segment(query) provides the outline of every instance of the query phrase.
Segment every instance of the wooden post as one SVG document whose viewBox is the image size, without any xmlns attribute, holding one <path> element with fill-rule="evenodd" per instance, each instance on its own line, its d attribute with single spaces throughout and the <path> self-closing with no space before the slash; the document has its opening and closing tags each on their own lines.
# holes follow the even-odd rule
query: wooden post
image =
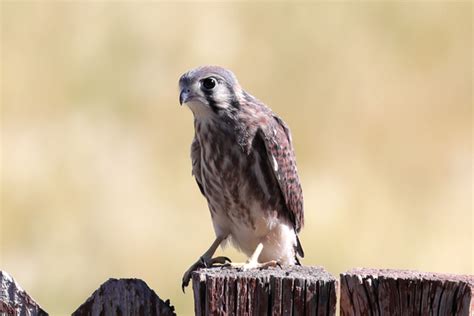
<svg viewBox="0 0 474 316">
<path fill-rule="evenodd" d="M 282 268 L 272 268 L 261 270 L 240 271 L 230 267 L 202 269 L 193 273 L 193 285 L 195 308 L 195 315 L 335 315 L 336 309 L 336 295 L 337 281 L 326 271 L 320 267 L 312 267 L 295 266 Z"/>
<path fill-rule="evenodd" d="M 21 315 L 44 316 L 48 315 L 18 284 L 6 271 L 0 271 L 0 315 Z"/>
<path fill-rule="evenodd" d="M 174 307 L 170 305 L 169 300 L 165 302 L 160 299 L 153 290 L 149 288 L 145 282 L 139 279 L 109 279 L 97 289 L 87 301 L 80 306 L 72 315 L 75 316 L 100 316 L 132 315 L 169 316 L 176 315 L 174 312 Z"/>
<path fill-rule="evenodd" d="M 403 270 L 381 270 L 357 268 L 340 275 L 341 296 L 340 307 L 341 315 L 467 315 L 474 313 L 474 276 L 469 276 L 427 273 Z"/>
</svg>

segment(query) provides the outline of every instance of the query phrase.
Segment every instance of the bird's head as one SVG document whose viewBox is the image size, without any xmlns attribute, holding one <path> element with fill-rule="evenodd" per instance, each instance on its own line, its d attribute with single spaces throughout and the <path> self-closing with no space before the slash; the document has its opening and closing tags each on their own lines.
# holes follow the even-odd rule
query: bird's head
<svg viewBox="0 0 474 316">
<path fill-rule="evenodd" d="M 203 116 L 220 115 L 224 113 L 230 113 L 238 109 L 240 105 L 238 100 L 242 93 L 242 90 L 234 74 L 230 71 L 224 68 L 217 66 L 203 66 L 190 70 L 182 75 L 179 81 L 180 95 L 179 100 L 181 105 L 186 104 L 192 111 L 195 117 Z"/>
</svg>

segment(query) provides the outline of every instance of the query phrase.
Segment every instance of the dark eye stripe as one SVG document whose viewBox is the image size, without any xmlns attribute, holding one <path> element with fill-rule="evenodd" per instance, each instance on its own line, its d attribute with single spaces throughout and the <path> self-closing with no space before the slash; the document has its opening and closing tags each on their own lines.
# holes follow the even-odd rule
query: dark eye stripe
<svg viewBox="0 0 474 316">
<path fill-rule="evenodd" d="M 208 91 L 211 93 L 206 93 L 205 91 L 205 96 L 208 103 L 212 111 L 217 114 L 219 112 L 220 108 L 216 105 L 216 101 L 214 99 L 212 95 L 212 91 Z"/>
<path fill-rule="evenodd" d="M 225 86 L 229 94 L 229 98 L 227 102 L 229 102 L 231 106 L 234 111 L 240 109 L 241 105 L 235 93 L 231 84 L 224 80 L 220 80 L 219 83 Z M 223 110 L 223 109 L 217 106 L 217 102 L 215 101 L 214 96 L 215 92 L 214 89 L 206 89 L 202 81 L 202 87 L 201 89 L 212 111 L 217 114 L 219 111 Z M 209 77 L 205 79 L 209 79 L 211 77 Z"/>
</svg>

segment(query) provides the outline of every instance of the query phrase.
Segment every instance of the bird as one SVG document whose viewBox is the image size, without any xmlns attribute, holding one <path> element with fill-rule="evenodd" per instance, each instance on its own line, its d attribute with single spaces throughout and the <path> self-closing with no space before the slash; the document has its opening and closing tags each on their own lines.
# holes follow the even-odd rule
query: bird
<svg viewBox="0 0 474 316">
<path fill-rule="evenodd" d="M 202 194 L 206 198 L 216 238 L 209 248 L 184 274 L 182 280 L 182 290 L 189 284 L 193 272 L 201 268 L 222 265 L 230 265 L 243 270 L 276 266 L 286 266 L 299 265 L 304 252 L 298 236 L 304 224 L 303 194 L 298 174 L 291 133 L 286 123 L 267 106 L 242 88 L 233 72 L 223 67 L 206 65 L 189 70 L 179 78 L 179 103 L 185 105 L 192 111 L 194 119 L 194 138 L 191 144 L 192 173 Z M 233 263 L 225 256 L 213 257 L 219 246 L 223 247 L 229 243 L 249 257 L 245 263 Z"/>
</svg>

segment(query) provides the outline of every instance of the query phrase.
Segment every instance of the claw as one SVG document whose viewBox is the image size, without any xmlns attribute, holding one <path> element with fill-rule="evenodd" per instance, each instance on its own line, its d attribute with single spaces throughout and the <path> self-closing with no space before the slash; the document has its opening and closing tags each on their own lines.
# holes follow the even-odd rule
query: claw
<svg viewBox="0 0 474 316">
<path fill-rule="evenodd" d="M 183 276 L 182 284 L 181 287 L 184 294 L 185 294 L 185 288 L 189 285 L 190 277 L 189 279 L 185 276 Z"/>
<path fill-rule="evenodd" d="M 182 280 L 182 289 L 183 293 L 185 293 L 185 289 L 189 284 L 190 281 L 192 277 L 192 273 L 197 270 L 201 268 L 208 268 L 217 266 L 221 266 L 219 267 L 230 265 L 231 261 L 228 257 L 222 256 L 217 257 L 213 258 L 206 258 L 202 256 L 184 273 Z"/>
<path fill-rule="evenodd" d="M 222 256 L 218 256 L 220 257 L 216 257 L 212 259 L 211 260 L 211 266 L 214 266 L 214 264 L 218 264 L 223 265 L 230 263 L 232 263 L 231 259 L 227 258 L 229 257 Z"/>
<path fill-rule="evenodd" d="M 184 274 L 182 280 L 182 289 L 184 294 L 185 292 L 185 287 L 187 287 L 192 277 L 192 273 L 200 268 L 206 267 L 206 265 L 205 260 L 201 257 L 198 261 L 191 266 Z"/>
</svg>

